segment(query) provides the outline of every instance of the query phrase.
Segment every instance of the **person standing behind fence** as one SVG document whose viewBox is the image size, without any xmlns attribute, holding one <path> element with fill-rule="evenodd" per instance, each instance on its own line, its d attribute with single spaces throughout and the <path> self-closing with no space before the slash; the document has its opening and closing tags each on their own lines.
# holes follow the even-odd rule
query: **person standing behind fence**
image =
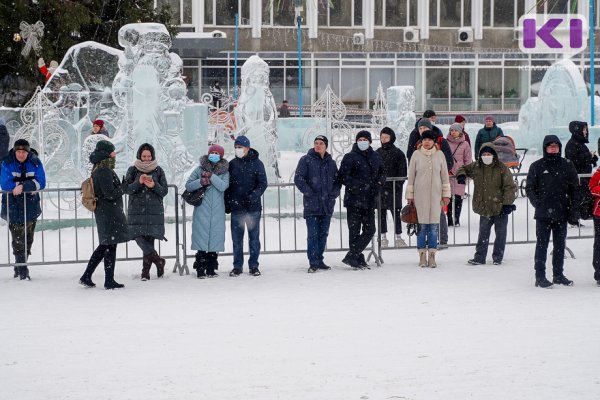
<svg viewBox="0 0 600 400">
<path fill-rule="evenodd" d="M 436 253 L 438 246 L 438 232 L 442 206 L 448 206 L 451 193 L 446 158 L 435 142 L 436 136 L 432 130 L 423 131 L 418 149 L 414 152 L 409 165 L 406 198 L 409 204 L 415 204 L 419 225 L 419 231 L 417 237 L 417 248 L 419 256 L 419 267 L 437 268 Z"/>
<path fill-rule="evenodd" d="M 502 129 L 496 125 L 493 115 L 487 115 L 485 118 L 485 123 L 484 127 L 479 130 L 476 138 L 474 150 L 475 159 L 478 160 L 480 149 L 483 143 L 493 142 L 497 137 L 504 136 Z"/>
<path fill-rule="evenodd" d="M 279 109 L 279 118 L 290 118 L 291 116 L 288 105 L 288 101 L 287 100 L 283 100 L 281 105 Z"/>
<path fill-rule="evenodd" d="M 347 220 L 349 232 L 349 245 L 350 249 L 342 261 L 344 263 L 355 269 L 368 269 L 369 267 L 362 253 L 368 245 L 376 231 L 374 211 L 378 206 L 378 198 L 381 188 L 385 183 L 386 178 L 381 157 L 371 147 L 371 134 L 367 131 L 359 131 L 356 136 L 352 150 L 343 157 L 338 175 L 340 180 L 345 186 L 344 206 L 347 210 Z"/>
<path fill-rule="evenodd" d="M 503 260 L 507 234 L 508 216 L 515 208 L 514 203 L 517 189 L 510 171 L 504 164 L 499 161 L 497 153 L 492 143 L 486 143 L 481 146 L 478 161 L 466 165 L 458 169 L 455 175 L 458 184 L 464 184 L 467 177 L 472 178 L 474 183 L 474 193 L 472 197 L 473 211 L 480 215 L 479 226 L 479 232 L 474 259 L 467 260 L 470 265 L 481 265 L 486 263 L 489 241 L 492 225 L 495 230 L 495 237 L 492 258 L 494 265 L 500 265 Z"/>
<path fill-rule="evenodd" d="M 0 169 L 1 167 L 1 160 L 3 160 L 6 156 L 8 154 L 9 148 L 10 137 L 3 118 L 0 118 Z"/>
<path fill-rule="evenodd" d="M 91 256 L 86 269 L 80 279 L 80 284 L 86 287 L 96 287 L 91 278 L 96 268 L 103 259 L 104 262 L 105 278 L 104 289 L 113 289 L 124 288 L 123 284 L 117 283 L 114 279 L 114 275 L 116 263 L 116 251 L 118 243 L 123 243 L 129 240 L 128 226 L 123 209 L 123 193 L 121 181 L 114 171 L 116 160 L 115 146 L 110 142 L 102 139 L 96 145 L 95 150 L 91 153 L 89 158 L 94 167 L 91 174 L 93 183 L 94 191 L 97 201 L 94 213 L 97 227 L 99 244 L 94 251 Z"/>
<path fill-rule="evenodd" d="M 589 143 L 589 134 L 587 122 L 575 121 L 569 122 L 569 130 L 572 136 L 565 147 L 565 158 L 572 162 L 578 174 L 591 174 L 593 167 L 597 165 L 598 156 L 590 151 L 586 144 Z M 591 197 L 588 186 L 590 179 L 589 177 L 584 177 L 579 180 L 580 183 L 579 188 L 581 200 Z M 586 207 L 582 207 L 580 217 L 587 219 L 592 217 Z"/>
<path fill-rule="evenodd" d="M 313 142 L 314 147 L 307 152 L 299 161 L 295 172 L 294 183 L 303 195 L 303 215 L 306 221 L 307 229 L 307 255 L 309 262 L 308 273 L 313 273 L 319 270 L 330 270 L 329 266 L 325 264 L 323 255 L 326 245 L 331 220 L 336 200 L 340 192 L 341 184 L 337 178 L 338 169 L 334 160 L 326 150 L 328 145 L 328 138 L 323 135 L 318 135 Z"/>
<path fill-rule="evenodd" d="M 401 238 L 402 230 L 402 225 L 400 217 L 402 206 L 402 197 L 404 180 L 387 181 L 384 185 L 381 197 L 381 201 L 382 207 L 380 216 L 381 218 L 381 245 L 386 248 L 389 242 L 386 236 L 387 230 L 387 211 L 390 210 L 393 218 L 395 237 L 395 247 L 406 247 L 406 242 Z M 388 127 L 384 127 L 380 133 L 381 146 L 377 151 L 383 160 L 385 175 L 389 178 L 405 178 L 407 175 L 407 163 L 405 154 L 395 144 L 396 136 L 394 131 Z"/>
<path fill-rule="evenodd" d="M 11 244 L 16 263 L 22 264 L 26 263 L 31 251 L 37 219 L 41 214 L 40 196 L 37 191 L 44 189 L 46 185 L 45 171 L 36 151 L 30 147 L 26 139 L 18 139 L 13 147 L 1 161 L 0 186 L 4 191 L 11 192 L 2 194 L 2 206 L 0 214 L 1 218 L 7 221 L 12 239 Z M 14 268 L 14 278 L 18 277 L 22 280 L 30 280 L 29 271 L 27 265 L 22 265 Z"/>
<path fill-rule="evenodd" d="M 598 168 L 589 181 L 588 185 L 594 199 L 593 211 L 594 229 L 593 259 L 592 263 L 594 270 L 594 278 L 598 286 L 600 287 L 600 168 Z"/>
<path fill-rule="evenodd" d="M 92 134 L 98 134 L 103 135 L 107 137 L 110 137 L 108 130 L 106 129 L 104 125 L 105 125 L 104 121 L 100 119 L 97 119 L 93 121 L 92 130 Z"/>
<path fill-rule="evenodd" d="M 223 90 L 220 86 L 220 82 L 218 80 L 214 82 L 214 85 L 210 87 L 210 93 L 212 97 L 213 101 L 213 105 L 216 109 L 221 107 L 224 95 L 224 91 Z"/>
<path fill-rule="evenodd" d="M 234 143 L 235 158 L 229 164 L 229 186 L 225 192 L 225 200 L 226 210 L 231 213 L 231 231 L 233 247 L 233 268 L 229 276 L 236 277 L 243 273 L 244 255 L 244 235 L 246 227 L 248 231 L 248 239 L 250 256 L 248 262 L 249 271 L 250 275 L 257 276 L 261 274 L 259 268 L 259 258 L 261 246 L 260 239 L 260 220 L 262 208 L 261 197 L 267 188 L 268 184 L 264 165 L 259 158 L 259 153 L 251 147 L 249 139 L 242 135 L 237 138 Z"/>
<path fill-rule="evenodd" d="M 197 278 L 202 279 L 207 277 L 212 278 L 218 276 L 215 271 L 218 267 L 218 252 L 224 251 L 225 233 L 225 214 L 224 193 L 229 185 L 228 161 L 223 159 L 224 153 L 223 147 L 219 145 L 211 145 L 208 150 L 208 154 L 201 157 L 199 166 L 191 174 L 186 183 L 186 188 L 190 193 L 203 187 L 207 188 L 201 205 L 194 208 L 192 226 L 192 240 L 191 249 L 197 251 L 193 268 L 197 270 Z"/>
<path fill-rule="evenodd" d="M 472 149 L 472 144 L 469 136 L 465 129 L 466 121 L 467 123 L 466 118 L 462 115 L 456 115 L 455 118 L 454 122 L 460 124 L 462 128 L 462 130 L 465 140 L 469 145 L 469 148 Z"/>
<path fill-rule="evenodd" d="M 556 135 L 546 135 L 543 141 L 543 158 L 532 163 L 528 172 L 526 184 L 527 197 L 535 209 L 536 231 L 537 239 L 535 253 L 535 286 L 544 288 L 551 287 L 553 283 L 571 286 L 573 282 L 564 276 L 564 255 L 566 243 L 567 227 L 567 222 L 576 224 L 579 217 L 576 204 L 579 204 L 579 196 L 577 172 L 572 162 L 561 157 L 561 143 Z M 553 282 L 547 281 L 545 271 L 548 245 L 551 232 L 553 237 Z"/>
<path fill-rule="evenodd" d="M 161 257 L 155 249 L 154 240 L 165 240 L 164 211 L 163 199 L 168 193 L 167 181 L 163 170 L 157 163 L 155 156 L 155 150 L 152 145 L 145 143 L 139 147 L 134 165 L 128 169 L 124 182 L 124 192 L 129 195 L 127 219 L 130 238 L 136 241 L 143 253 L 141 281 L 150 280 L 150 270 L 152 263 L 156 265 L 158 279 L 164 275 L 165 259 Z"/>
<path fill-rule="evenodd" d="M 451 125 L 447 139 L 449 145 L 451 149 L 454 162 L 449 175 L 455 175 L 459 168 L 472 162 L 472 150 L 463 132 L 460 124 L 456 123 Z M 448 207 L 447 216 L 447 225 L 460 227 L 460 218 L 462 207 L 463 197 L 465 194 L 466 185 L 458 183 L 456 179 L 450 179 L 452 194 Z"/>
</svg>

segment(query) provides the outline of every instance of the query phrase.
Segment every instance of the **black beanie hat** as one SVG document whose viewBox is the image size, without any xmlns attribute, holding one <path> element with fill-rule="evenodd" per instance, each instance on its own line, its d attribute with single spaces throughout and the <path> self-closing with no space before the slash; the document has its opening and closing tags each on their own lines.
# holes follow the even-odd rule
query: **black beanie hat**
<svg viewBox="0 0 600 400">
<path fill-rule="evenodd" d="M 359 138 L 364 138 L 368 139 L 369 142 L 372 143 L 372 140 L 370 132 L 365 130 L 363 130 L 358 132 L 355 138 L 355 142 L 357 142 Z"/>
<path fill-rule="evenodd" d="M 431 130 L 425 130 L 421 135 L 421 140 L 426 139 L 430 139 L 434 141 L 435 141 L 435 135 L 433 131 Z"/>
<path fill-rule="evenodd" d="M 434 116 L 436 116 L 436 114 L 434 110 L 427 110 L 423 113 L 423 117 L 426 118 L 430 118 Z"/>
<path fill-rule="evenodd" d="M 317 135 L 319 136 L 316 136 L 313 142 L 313 143 L 318 140 L 323 141 L 327 149 L 328 145 L 328 140 L 326 136 L 322 135 Z"/>
<path fill-rule="evenodd" d="M 108 153 L 112 153 L 115 149 L 114 145 L 112 142 L 105 140 L 101 140 L 97 142 L 95 150 L 98 151 L 102 151 Z"/>
<path fill-rule="evenodd" d="M 14 146 L 13 148 L 15 152 L 18 150 L 23 150 L 29 153 L 30 151 L 30 145 L 28 141 L 24 139 L 17 139 L 19 140 L 15 141 Z"/>
</svg>

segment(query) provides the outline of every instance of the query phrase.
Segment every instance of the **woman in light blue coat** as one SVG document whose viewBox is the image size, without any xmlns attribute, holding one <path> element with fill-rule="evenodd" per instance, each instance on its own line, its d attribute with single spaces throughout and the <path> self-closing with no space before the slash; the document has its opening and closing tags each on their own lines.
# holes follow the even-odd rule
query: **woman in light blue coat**
<svg viewBox="0 0 600 400">
<path fill-rule="evenodd" d="M 218 267 L 218 252 L 224 251 L 225 233 L 225 216 L 224 193 L 229 185 L 228 160 L 223 159 L 225 149 L 217 144 L 209 147 L 208 154 L 200 157 L 200 166 L 193 171 L 186 183 L 186 189 L 191 192 L 203 187 L 207 187 L 204 198 L 201 205 L 194 208 L 192 227 L 192 249 L 197 251 L 193 268 L 197 270 L 197 277 L 201 279 L 207 277 L 211 278 L 218 276 L 215 272 Z"/>
</svg>

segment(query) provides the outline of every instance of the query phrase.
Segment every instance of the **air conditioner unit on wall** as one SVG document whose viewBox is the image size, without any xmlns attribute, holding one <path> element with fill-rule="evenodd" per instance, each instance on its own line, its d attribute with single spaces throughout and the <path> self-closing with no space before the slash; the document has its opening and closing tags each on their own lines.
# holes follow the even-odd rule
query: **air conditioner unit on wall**
<svg viewBox="0 0 600 400">
<path fill-rule="evenodd" d="M 364 45 L 365 41 L 365 37 L 363 33 L 354 33 L 353 36 L 353 44 L 356 45 Z"/>
<path fill-rule="evenodd" d="M 465 27 L 458 29 L 457 35 L 457 39 L 458 43 L 468 43 L 473 42 L 474 35 L 473 30 L 471 27 Z"/>
<path fill-rule="evenodd" d="M 403 29 L 403 41 L 406 42 L 419 42 L 420 39 L 419 34 L 419 29 L 415 28 L 411 28 L 409 27 Z"/>
</svg>

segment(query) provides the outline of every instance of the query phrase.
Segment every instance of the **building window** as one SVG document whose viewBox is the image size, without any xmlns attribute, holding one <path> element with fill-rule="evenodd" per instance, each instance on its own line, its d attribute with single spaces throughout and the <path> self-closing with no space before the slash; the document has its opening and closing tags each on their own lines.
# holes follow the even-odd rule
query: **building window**
<svg viewBox="0 0 600 400">
<path fill-rule="evenodd" d="M 554 14 L 566 14 L 577 13 L 576 6 L 577 0 L 547 0 L 537 5 L 537 13 Z"/>
<path fill-rule="evenodd" d="M 417 0 L 375 0 L 375 25 L 378 26 L 397 27 L 416 26 L 416 16 Z"/>
<path fill-rule="evenodd" d="M 525 12 L 524 8 L 525 0 L 483 0 L 483 26 L 488 27 L 508 27 L 513 28 L 518 26 L 518 20 Z"/>
<path fill-rule="evenodd" d="M 266 26 L 296 26 L 297 22 L 295 16 L 295 7 L 293 1 L 276 1 L 267 0 L 265 5 L 263 1 L 263 9 L 262 24 Z M 303 21 L 305 21 L 305 9 L 303 9 L 301 16 Z"/>
<path fill-rule="evenodd" d="M 451 100 L 450 110 L 459 111 L 471 111 L 475 109 L 474 105 L 475 79 L 475 68 L 452 68 L 450 71 L 450 102 Z"/>
<path fill-rule="evenodd" d="M 333 7 L 330 7 L 327 2 L 319 2 L 318 7 L 318 23 L 322 26 L 362 26 L 362 0 L 337 0 L 333 2 Z"/>
<path fill-rule="evenodd" d="M 471 0 L 437 0 L 436 5 L 436 11 L 440 17 L 435 26 L 446 27 L 455 27 L 470 26 L 471 22 Z"/>
<path fill-rule="evenodd" d="M 449 72 L 448 61 L 428 61 L 427 64 L 425 79 L 426 78 L 425 108 L 443 111 L 449 111 Z"/>
<path fill-rule="evenodd" d="M 480 68 L 478 74 L 478 111 L 485 111 L 502 110 L 502 79 L 498 79 L 502 76 L 502 68 Z"/>
<path fill-rule="evenodd" d="M 249 25 L 249 1 L 239 0 L 204 0 L 205 25 L 224 26 L 235 26 L 235 14 L 239 14 L 239 25 Z"/>
</svg>

